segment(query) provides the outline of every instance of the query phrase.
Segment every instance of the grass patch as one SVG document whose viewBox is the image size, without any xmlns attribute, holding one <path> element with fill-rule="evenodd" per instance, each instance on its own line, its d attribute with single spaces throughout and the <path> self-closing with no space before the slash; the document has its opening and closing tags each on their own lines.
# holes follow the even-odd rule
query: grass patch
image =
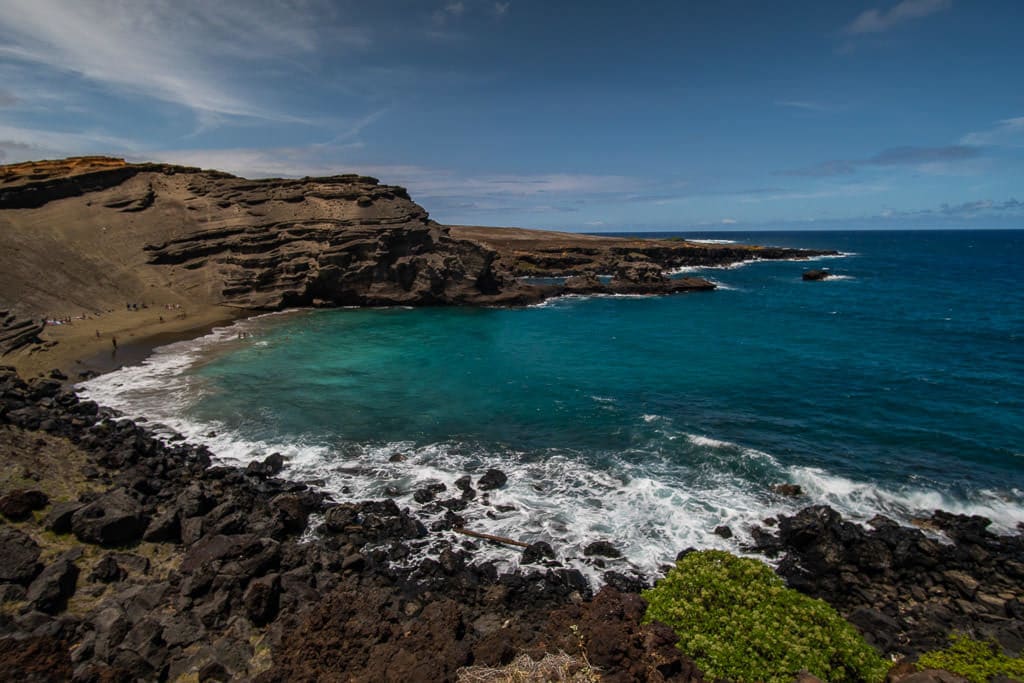
<svg viewBox="0 0 1024 683">
<path fill-rule="evenodd" d="M 661 621 L 674 629 L 680 638 L 678 647 L 701 667 L 708 678 L 725 678 L 741 683 L 791 683 L 800 671 L 806 670 L 821 679 L 836 683 L 860 681 L 875 682 L 883 679 L 890 665 L 864 641 L 861 635 L 830 606 L 786 587 L 770 567 L 759 561 L 713 550 L 689 553 L 654 588 L 642 593 L 649 604 L 644 621 Z"/>
<path fill-rule="evenodd" d="M 1012 658 L 1003 653 L 995 642 L 975 640 L 964 635 L 954 634 L 949 645 L 946 649 L 925 653 L 919 659 L 918 664 L 919 668 L 943 669 L 967 678 L 972 683 L 985 683 L 998 674 L 1013 678 L 1024 678 L 1024 658 L 1018 657 Z"/>
<path fill-rule="evenodd" d="M 541 660 L 533 660 L 528 654 L 521 654 L 505 667 L 485 667 L 481 666 L 465 667 L 459 670 L 457 676 L 458 683 L 545 683 L 549 681 L 561 681 L 575 683 L 591 683 L 600 680 L 599 676 L 582 658 L 569 655 L 563 652 L 558 654 L 546 654 Z"/>
</svg>

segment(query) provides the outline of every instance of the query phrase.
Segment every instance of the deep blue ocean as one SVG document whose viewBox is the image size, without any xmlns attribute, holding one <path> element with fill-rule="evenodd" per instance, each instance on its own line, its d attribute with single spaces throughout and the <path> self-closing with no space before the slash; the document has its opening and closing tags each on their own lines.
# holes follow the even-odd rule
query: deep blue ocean
<svg viewBox="0 0 1024 683">
<path fill-rule="evenodd" d="M 164 347 L 143 365 L 98 378 L 84 387 L 96 400 L 182 431 L 229 461 L 246 461 L 277 450 L 289 457 L 289 475 L 321 484 L 340 500 L 383 496 L 387 487 L 413 509 L 412 491 L 432 480 L 453 488 L 454 479 L 498 466 L 510 476 L 508 486 L 467 510 L 467 527 L 527 540 L 546 539 L 569 561 L 578 563 L 582 546 L 598 537 L 616 542 L 639 569 L 652 570 L 687 546 L 739 547 L 750 523 L 809 504 L 825 502 L 862 521 L 879 512 L 907 521 L 934 508 L 984 514 L 1005 530 L 1024 520 L 1024 231 L 861 232 L 714 233 L 702 237 L 763 244 L 840 250 L 845 256 L 806 262 L 758 262 L 732 268 L 695 270 L 722 285 L 718 291 L 662 297 L 565 297 L 520 310 L 448 308 L 303 311 L 255 318 L 198 340 Z M 799 483 L 806 495 L 794 500 L 771 493 L 773 483 Z M 825 266 L 840 276 L 823 282 L 802 282 L 804 269 Z M 737 536 L 729 541 L 710 533 L 719 524 L 729 525 Z M 497 513 L 495 503 L 515 506 Z"/>
</svg>

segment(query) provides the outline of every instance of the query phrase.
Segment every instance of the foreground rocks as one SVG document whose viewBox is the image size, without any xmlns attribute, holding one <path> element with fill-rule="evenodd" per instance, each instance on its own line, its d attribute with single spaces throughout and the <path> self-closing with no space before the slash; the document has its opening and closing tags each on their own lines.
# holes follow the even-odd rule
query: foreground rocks
<svg viewBox="0 0 1024 683">
<path fill-rule="evenodd" d="M 465 666 L 503 666 L 524 653 L 538 660 L 559 650 L 591 663 L 606 681 L 702 681 L 701 672 L 674 645 L 677 636 L 662 624 L 643 624 L 642 581 L 612 571 L 604 574 L 608 584 L 595 595 L 580 572 L 559 565 L 549 544 L 537 542 L 524 550 L 521 570 L 509 574 L 473 558 L 478 540 L 448 541 L 392 500 L 336 503 L 303 484 L 278 478 L 284 460 L 275 453 L 247 468 L 213 466 L 205 448 L 155 439 L 141 427 L 41 379 L 25 383 L 9 369 L 0 367 L 0 451 L 5 457 L 0 493 L 13 503 L 14 518 L 0 517 L 0 677 L 4 680 L 74 680 L 453 681 Z M 783 557 L 779 570 L 795 587 L 833 603 L 884 652 L 911 653 L 940 645 L 951 628 L 996 638 L 1012 653 L 1020 648 L 1021 539 L 993 536 L 982 519 L 937 514 L 929 520 L 954 542 L 943 546 L 926 534 L 878 519 L 870 532 L 842 520 L 829 508 L 809 508 L 778 523 L 778 535 L 756 532 L 761 550 Z M 504 486 L 506 475 L 494 469 L 474 478 L 481 492 Z M 620 554 L 612 542 L 600 541 L 587 548 L 594 561 Z M 478 492 L 467 476 L 447 503 L 453 506 Z M 436 559 L 408 560 L 428 542 Z M 433 496 L 446 495 L 442 486 L 424 490 Z"/>
<path fill-rule="evenodd" d="M 423 524 L 391 500 L 336 504 L 302 484 L 275 478 L 282 463 L 274 455 L 252 468 L 213 467 L 205 448 L 160 441 L 135 424 L 40 379 L 25 384 L 10 369 L 0 368 L 0 446 L 12 477 L 31 474 L 41 489 L 54 489 L 53 500 L 26 518 L 0 520 L 0 674 L 4 680 L 176 680 L 184 676 L 208 680 L 454 680 L 458 668 L 474 662 L 504 664 L 521 651 L 543 652 L 555 645 L 579 652 L 581 640 L 566 627 L 565 610 L 573 611 L 573 621 L 618 644 L 607 656 L 610 680 L 688 680 L 677 673 L 693 671 L 668 634 L 640 624 L 638 600 L 607 588 L 599 604 L 629 603 L 612 622 L 587 607 L 591 589 L 580 573 L 566 568 L 536 568 L 502 576 L 492 563 L 475 564 L 465 547 L 443 547 L 439 558 L 408 567 L 399 561 L 430 534 Z M 40 453 L 68 448 L 63 467 L 45 469 Z M 485 471 L 477 486 L 489 490 L 505 485 L 503 472 Z M 315 540 L 302 542 L 311 514 L 321 520 Z"/>
<path fill-rule="evenodd" d="M 792 587 L 830 603 L 861 630 L 878 650 L 888 653 L 915 654 L 945 646 L 949 632 L 956 631 L 981 639 L 993 639 L 1012 655 L 1024 650 L 1024 536 L 998 536 L 989 531 L 989 519 L 938 512 L 921 523 L 923 529 L 902 526 L 880 515 L 869 521 L 869 529 L 845 520 L 828 506 L 815 506 L 779 520 L 777 535 L 755 529 L 756 549 L 781 559 L 777 570 Z"/>
</svg>

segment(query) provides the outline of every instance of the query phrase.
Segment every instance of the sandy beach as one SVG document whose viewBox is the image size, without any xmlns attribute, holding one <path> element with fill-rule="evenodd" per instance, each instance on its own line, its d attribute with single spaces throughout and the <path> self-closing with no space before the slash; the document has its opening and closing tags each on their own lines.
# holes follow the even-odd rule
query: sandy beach
<svg viewBox="0 0 1024 683">
<path fill-rule="evenodd" d="M 134 310 L 123 309 L 72 319 L 71 323 L 48 324 L 40 337 L 44 343 L 39 346 L 27 347 L 3 357 L 3 363 L 14 366 L 23 377 L 34 377 L 57 369 L 65 374 L 70 382 L 77 382 L 83 372 L 103 373 L 143 361 L 155 347 L 200 336 L 217 326 L 226 324 L 253 313 L 226 306 L 184 305 L 179 308 L 156 306 Z"/>
</svg>

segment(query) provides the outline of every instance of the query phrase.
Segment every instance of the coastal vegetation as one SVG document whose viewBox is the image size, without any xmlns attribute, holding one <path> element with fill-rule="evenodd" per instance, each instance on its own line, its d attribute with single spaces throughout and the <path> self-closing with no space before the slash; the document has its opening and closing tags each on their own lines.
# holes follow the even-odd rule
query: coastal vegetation
<svg viewBox="0 0 1024 683">
<path fill-rule="evenodd" d="M 864 640 L 858 632 L 825 602 L 811 598 L 786 587 L 768 565 L 754 559 L 738 557 L 723 551 L 709 550 L 688 553 L 654 588 L 642 593 L 649 604 L 644 620 L 662 622 L 674 629 L 679 637 L 678 647 L 695 660 L 708 678 L 724 678 L 742 683 L 755 681 L 789 683 L 803 669 L 827 681 L 882 681 L 889 666 Z"/>
<path fill-rule="evenodd" d="M 965 677 L 972 683 L 986 683 L 996 676 L 1019 679 L 1024 678 L 1024 657 L 1008 657 L 997 644 L 991 641 L 977 640 L 962 634 L 955 634 L 951 637 L 949 646 L 941 650 L 926 653 L 921 656 L 918 663 L 921 669 L 943 669 Z"/>
</svg>

